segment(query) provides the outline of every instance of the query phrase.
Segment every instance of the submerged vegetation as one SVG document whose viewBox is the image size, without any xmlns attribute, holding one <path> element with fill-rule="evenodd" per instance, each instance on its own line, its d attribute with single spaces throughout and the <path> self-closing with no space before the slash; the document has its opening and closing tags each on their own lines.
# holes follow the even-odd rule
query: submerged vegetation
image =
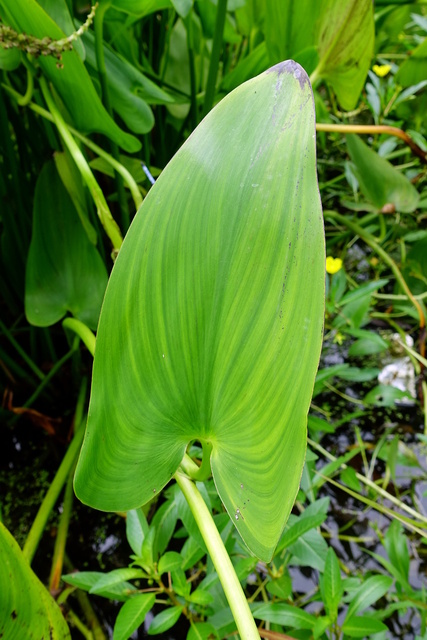
<svg viewBox="0 0 427 640">
<path fill-rule="evenodd" d="M 391 0 L 268 0 L 104 0 L 93 6 L 72 0 L 0 0 L 0 156 L 2 160 L 0 369 L 3 388 L 0 536 L 0 638 L 74 638 L 123 640 L 151 635 L 187 640 L 241 638 L 346 640 L 352 638 L 427 640 L 427 501 L 426 334 L 427 262 L 426 3 Z M 92 397 L 88 406 L 95 343 Z"/>
</svg>

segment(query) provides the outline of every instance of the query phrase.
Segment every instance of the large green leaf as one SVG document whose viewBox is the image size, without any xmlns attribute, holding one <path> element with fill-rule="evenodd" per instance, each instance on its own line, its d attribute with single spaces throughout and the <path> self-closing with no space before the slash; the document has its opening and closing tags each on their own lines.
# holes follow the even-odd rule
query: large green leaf
<svg viewBox="0 0 427 640">
<path fill-rule="evenodd" d="M 98 332 L 87 433 L 75 479 L 75 491 L 82 501 L 102 510 L 128 510 L 146 502 L 166 485 L 179 466 L 189 442 L 195 439 L 212 444 L 211 466 L 217 490 L 233 522 L 255 556 L 270 560 L 297 493 L 305 454 L 307 414 L 320 352 L 323 317 L 325 260 L 322 216 L 316 177 L 314 106 L 308 78 L 300 66 L 288 60 L 240 86 L 216 106 L 176 154 L 149 193 L 120 250 L 106 294 Z"/>
<path fill-rule="evenodd" d="M 414 211 L 418 204 L 419 194 L 411 182 L 391 165 L 388 161 L 380 156 L 364 143 L 359 136 L 353 134 L 346 136 L 347 145 L 350 156 L 356 167 L 356 174 L 361 190 L 367 199 L 380 209 L 386 205 L 393 205 L 397 211 L 405 213 Z"/>
<path fill-rule="evenodd" d="M 54 640 L 67 640 L 71 638 L 67 624 L 59 608 L 46 589 L 34 573 L 25 559 L 19 546 L 4 525 L 0 521 L 0 638 L 9 639 L 37 640 L 44 638 Z"/>
<path fill-rule="evenodd" d="M 78 129 L 85 132 L 98 132 L 106 135 L 124 149 L 130 152 L 137 152 L 141 147 L 139 140 L 133 136 L 121 130 L 105 110 L 86 69 L 78 54 L 74 51 L 69 51 L 62 54 L 63 68 L 58 68 L 55 59 L 49 56 L 42 56 L 38 59 L 38 63 L 57 91 L 71 115 Z M 18 30 L 40 38 L 48 36 L 56 40 L 64 38 L 65 34 L 52 19 L 35 0 L 16 0 L 9 2 L 1 0 L 0 5 L 6 16 Z"/>
<path fill-rule="evenodd" d="M 28 321 L 37 326 L 47 326 L 59 321 L 68 311 L 92 328 L 96 327 L 107 281 L 107 274 L 105 266 L 97 250 L 90 241 L 82 225 L 77 212 L 67 191 L 59 177 L 53 161 L 49 161 L 43 168 L 37 183 L 34 202 L 33 223 L 33 230 L 26 270 L 25 309 Z"/>
</svg>

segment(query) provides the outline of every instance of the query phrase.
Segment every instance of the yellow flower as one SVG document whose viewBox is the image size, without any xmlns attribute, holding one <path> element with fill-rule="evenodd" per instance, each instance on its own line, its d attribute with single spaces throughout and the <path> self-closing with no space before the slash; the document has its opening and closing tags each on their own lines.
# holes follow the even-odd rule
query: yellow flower
<svg viewBox="0 0 427 640">
<path fill-rule="evenodd" d="M 326 259 L 326 269 L 327 273 L 332 274 L 334 274 L 338 272 L 342 267 L 343 261 L 339 258 L 333 258 L 332 256 L 328 256 Z"/>
<path fill-rule="evenodd" d="M 388 65 L 373 65 L 373 70 L 376 75 L 381 78 L 385 77 L 390 71 L 392 66 Z"/>
</svg>

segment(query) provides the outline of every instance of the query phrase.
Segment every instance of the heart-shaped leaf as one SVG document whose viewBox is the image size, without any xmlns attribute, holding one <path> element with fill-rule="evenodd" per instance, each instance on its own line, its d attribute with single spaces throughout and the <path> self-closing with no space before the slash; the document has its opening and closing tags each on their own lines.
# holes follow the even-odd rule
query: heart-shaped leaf
<svg viewBox="0 0 427 640">
<path fill-rule="evenodd" d="M 37 326 L 48 326 L 60 320 L 68 311 L 92 328 L 96 327 L 107 281 L 107 274 L 105 266 L 96 248 L 90 241 L 84 229 L 71 199 L 58 174 L 53 161 L 49 161 L 43 168 L 37 183 L 34 202 L 33 221 L 33 230 L 26 270 L 25 309 L 28 321 Z"/>
<path fill-rule="evenodd" d="M 95 355 L 92 392 L 87 432 L 75 479 L 76 494 L 86 503 L 103 510 L 128 510 L 146 502 L 166 485 L 180 464 L 190 440 L 212 444 L 211 466 L 218 493 L 248 547 L 257 557 L 270 560 L 298 491 L 305 453 L 307 414 L 320 352 L 323 317 L 325 261 L 322 214 L 316 178 L 314 112 L 312 93 L 305 71 L 290 60 L 241 85 L 218 104 L 176 154 L 149 193 L 124 242 L 111 276 L 101 315 Z"/>
</svg>

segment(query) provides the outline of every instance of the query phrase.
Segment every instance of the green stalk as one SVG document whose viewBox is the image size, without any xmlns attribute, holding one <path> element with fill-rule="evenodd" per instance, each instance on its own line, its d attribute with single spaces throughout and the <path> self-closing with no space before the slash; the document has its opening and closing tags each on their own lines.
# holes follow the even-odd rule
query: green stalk
<svg viewBox="0 0 427 640">
<path fill-rule="evenodd" d="M 198 123 L 197 103 L 196 88 L 195 58 L 194 53 L 193 19 L 191 11 L 187 19 L 187 45 L 189 60 L 190 89 L 191 97 L 190 116 L 192 129 L 195 129 Z"/>
<path fill-rule="evenodd" d="M 133 177 L 130 173 L 121 163 L 116 161 L 113 157 L 91 140 L 76 130 L 72 127 L 68 126 L 68 129 L 72 135 L 80 140 L 83 144 L 105 160 L 122 176 L 130 191 L 135 204 L 135 208 L 138 209 L 141 205 L 143 200 L 137 184 Z M 51 122 L 54 122 L 54 119 L 50 112 L 46 110 L 34 103 L 29 103 L 29 108 Z"/>
<path fill-rule="evenodd" d="M 65 319 L 62 323 L 63 329 L 68 329 L 76 333 L 83 342 L 93 357 L 94 355 L 96 338 L 92 331 L 82 322 L 78 319 L 69 317 Z"/>
<path fill-rule="evenodd" d="M 208 443 L 202 442 L 203 455 L 201 464 L 199 467 L 186 453 L 181 463 L 181 466 L 185 473 L 193 480 L 202 482 L 208 479 L 211 475 L 211 471 L 210 458 L 212 450 L 212 444 Z"/>
<path fill-rule="evenodd" d="M 427 518 L 404 503 L 394 496 L 360 473 L 356 472 L 356 476 L 360 482 L 361 482 L 378 494 L 407 513 L 420 522 L 420 526 L 427 526 Z M 338 459 L 330 453 L 319 444 L 308 437 L 307 441 L 310 446 L 331 461 L 334 462 Z M 343 463 L 339 466 L 343 469 L 347 468 L 347 464 Z"/>
<path fill-rule="evenodd" d="M 30 368 L 40 380 L 44 380 L 46 376 L 38 367 L 22 348 L 19 344 L 14 338 L 11 333 L 0 319 L 0 328 L 11 344 Z"/>
<path fill-rule="evenodd" d="M 78 346 L 79 339 L 76 336 L 76 341 L 73 345 L 71 349 L 59 360 L 55 364 L 46 375 L 41 383 L 28 400 L 24 403 L 23 408 L 27 408 L 32 405 L 37 398 L 50 381 L 62 367 L 68 359 L 72 357 L 76 350 Z"/>
<path fill-rule="evenodd" d="M 347 486 L 332 479 L 322 475 L 321 472 L 315 471 L 318 475 L 325 478 L 329 483 L 350 495 L 357 500 L 364 503 L 371 508 L 387 516 L 391 519 L 397 520 L 411 530 L 417 533 L 423 538 L 426 538 L 426 532 L 421 529 L 410 519 L 400 514 L 392 509 L 379 504 L 357 492 L 352 490 Z"/>
<path fill-rule="evenodd" d="M 101 86 L 103 104 L 113 120 L 114 118 L 110 98 L 104 52 L 103 27 L 105 14 L 111 5 L 111 0 L 105 0 L 100 3 L 96 12 L 94 20 L 95 44 L 95 51 L 99 78 Z M 118 202 L 120 207 L 122 227 L 125 231 L 128 229 L 130 222 L 128 206 L 124 188 L 123 181 L 119 173 L 115 173 L 115 179 L 118 196 Z M 109 142 L 112 156 L 118 163 L 120 160 L 118 144 L 110 140 Z"/>
<path fill-rule="evenodd" d="M 49 90 L 47 83 L 44 77 L 40 77 L 40 84 L 44 98 L 62 139 L 74 160 L 81 174 L 83 179 L 88 187 L 97 208 L 98 215 L 107 234 L 110 239 L 115 253 L 119 253 L 118 252 L 122 243 L 122 236 L 119 228 L 112 216 L 104 196 L 83 154 L 72 136 L 68 127 L 58 109 Z"/>
<path fill-rule="evenodd" d="M 211 514 L 195 484 L 189 478 L 178 471 L 174 476 L 189 505 L 205 543 L 223 588 L 235 621 L 239 633 L 242 640 L 260 640 L 260 636 L 244 593 L 233 566 Z"/>
<path fill-rule="evenodd" d="M 82 423 L 83 409 L 86 393 L 86 379 L 84 379 L 81 386 L 77 403 L 75 415 L 75 425 L 77 425 L 74 436 L 50 486 L 39 508 L 38 512 L 29 532 L 23 548 L 23 555 L 31 565 L 31 563 L 36 551 L 50 514 L 68 477 L 77 461 L 85 430 Z"/>
<path fill-rule="evenodd" d="M 209 67 L 203 112 L 203 117 L 211 110 L 214 101 L 219 65 L 221 51 L 223 39 L 223 33 L 225 24 L 227 8 L 227 0 L 218 0 L 216 17 L 215 30 Z"/>
<path fill-rule="evenodd" d="M 17 101 L 19 106 L 23 107 L 28 105 L 33 95 L 34 85 L 33 75 L 34 71 L 31 66 L 26 64 L 27 74 L 27 86 L 25 94 L 20 97 Z"/>
<path fill-rule="evenodd" d="M 344 124 L 316 123 L 316 132 L 325 132 L 349 134 L 350 133 L 373 135 L 379 135 L 381 134 L 392 135 L 401 139 L 407 144 L 415 155 L 417 155 L 425 164 L 427 161 L 427 152 L 417 145 L 409 135 L 400 128 L 388 125 L 366 125 Z"/>
<path fill-rule="evenodd" d="M 49 591 L 54 594 L 58 589 L 62 572 L 63 562 L 70 520 L 72 511 L 73 495 L 73 475 L 74 469 L 73 467 L 68 476 L 67 482 L 64 494 L 63 505 L 63 509 L 61 514 L 56 536 L 49 580 Z"/>
</svg>

